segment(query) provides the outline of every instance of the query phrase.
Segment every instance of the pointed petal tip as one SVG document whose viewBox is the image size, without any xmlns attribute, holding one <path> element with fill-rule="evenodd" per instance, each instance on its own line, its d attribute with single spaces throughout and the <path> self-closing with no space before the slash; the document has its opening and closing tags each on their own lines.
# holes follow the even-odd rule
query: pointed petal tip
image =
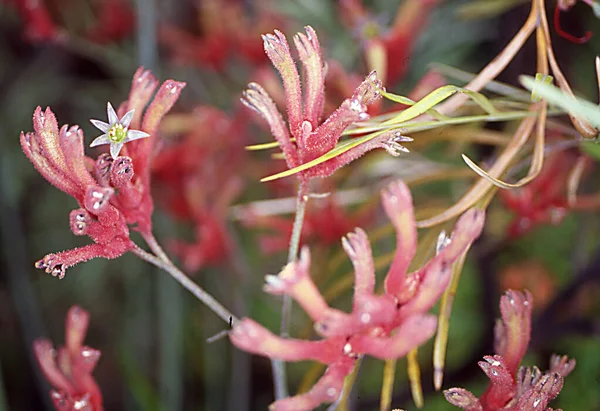
<svg viewBox="0 0 600 411">
<path fill-rule="evenodd" d="M 94 139 L 90 144 L 90 147 L 95 147 L 101 145 L 108 144 L 111 142 L 110 141 L 107 134 L 102 134 Z"/>
</svg>

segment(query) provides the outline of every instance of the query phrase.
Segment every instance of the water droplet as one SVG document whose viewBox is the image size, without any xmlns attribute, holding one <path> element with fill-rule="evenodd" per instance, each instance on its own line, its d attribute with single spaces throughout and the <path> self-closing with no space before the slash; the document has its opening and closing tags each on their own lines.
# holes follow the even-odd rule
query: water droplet
<svg viewBox="0 0 600 411">
<path fill-rule="evenodd" d="M 343 349 L 344 354 L 350 354 L 352 351 L 352 347 L 350 343 L 346 343 Z"/>
<path fill-rule="evenodd" d="M 337 390 L 333 387 L 331 387 L 326 390 L 326 394 L 330 397 L 334 397 L 337 393 Z"/>
<path fill-rule="evenodd" d="M 361 322 L 364 324 L 368 324 L 371 320 L 371 315 L 368 313 L 363 313 L 360 318 Z"/>
</svg>

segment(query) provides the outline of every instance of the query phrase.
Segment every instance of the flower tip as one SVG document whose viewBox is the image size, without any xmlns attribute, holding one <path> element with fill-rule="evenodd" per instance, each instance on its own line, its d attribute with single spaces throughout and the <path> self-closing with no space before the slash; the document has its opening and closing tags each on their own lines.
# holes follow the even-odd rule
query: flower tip
<svg viewBox="0 0 600 411">
<path fill-rule="evenodd" d="M 465 389 L 461 388 L 451 388 L 443 392 L 446 399 L 449 403 L 458 407 L 462 408 L 466 410 L 470 410 L 475 411 L 482 410 L 482 407 L 478 399 L 469 391 Z"/>
<path fill-rule="evenodd" d="M 271 294 L 281 294 L 284 290 L 284 282 L 276 275 L 265 275 L 264 279 L 266 283 L 263 287 L 264 291 Z"/>
</svg>

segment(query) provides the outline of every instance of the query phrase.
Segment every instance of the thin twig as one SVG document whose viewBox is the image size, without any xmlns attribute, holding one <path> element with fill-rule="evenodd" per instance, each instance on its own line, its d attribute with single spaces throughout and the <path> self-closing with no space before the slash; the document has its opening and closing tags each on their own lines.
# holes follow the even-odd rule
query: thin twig
<svg viewBox="0 0 600 411">
<path fill-rule="evenodd" d="M 131 251 L 137 256 L 146 261 L 167 272 L 186 289 L 228 324 L 232 321 L 237 322 L 237 318 L 208 293 L 202 288 L 191 280 L 169 260 L 165 260 L 147 252 L 137 246 Z"/>
<path fill-rule="evenodd" d="M 288 263 L 294 262 L 297 258 L 299 249 L 302 229 L 307 199 L 306 195 L 308 186 L 306 182 L 301 180 L 299 185 L 296 202 L 296 212 L 290 242 L 288 256 Z M 284 362 L 280 360 L 271 360 L 273 374 L 275 394 L 275 399 L 279 400 L 288 396 L 287 381 L 285 366 Z M 283 299 L 280 334 L 283 337 L 289 337 L 289 327 L 291 315 L 292 301 L 290 295 L 284 295 Z"/>
</svg>

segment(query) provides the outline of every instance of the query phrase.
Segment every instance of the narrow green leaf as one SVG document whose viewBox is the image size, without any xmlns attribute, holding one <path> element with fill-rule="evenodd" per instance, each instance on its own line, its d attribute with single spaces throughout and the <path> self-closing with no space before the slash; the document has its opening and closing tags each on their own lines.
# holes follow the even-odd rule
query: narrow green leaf
<svg viewBox="0 0 600 411">
<path fill-rule="evenodd" d="M 595 104 L 577 97 L 574 98 L 565 93 L 557 87 L 537 81 L 533 78 L 529 76 L 520 76 L 520 81 L 528 90 L 532 91 L 535 89 L 536 94 L 540 96 L 552 104 L 562 108 L 574 116 L 582 118 L 586 120 L 595 128 L 600 129 L 600 107 Z"/>
</svg>

